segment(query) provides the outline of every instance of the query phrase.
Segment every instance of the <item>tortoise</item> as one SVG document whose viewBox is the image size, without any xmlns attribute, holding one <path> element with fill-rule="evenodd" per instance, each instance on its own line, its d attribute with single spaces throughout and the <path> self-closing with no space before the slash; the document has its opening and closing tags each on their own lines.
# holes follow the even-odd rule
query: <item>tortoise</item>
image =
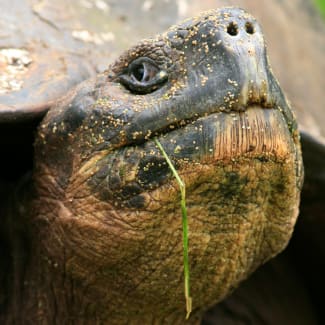
<svg viewBox="0 0 325 325">
<path fill-rule="evenodd" d="M 294 323 L 313 324 L 321 321 L 322 257 L 324 252 L 321 236 L 321 189 L 324 183 L 323 168 L 324 148 L 321 136 L 316 141 L 312 133 L 301 133 L 306 171 L 305 192 L 300 220 L 294 239 L 285 252 L 261 268 L 227 299 L 230 293 L 257 268 L 285 248 L 291 236 L 297 215 L 303 175 L 302 160 L 297 125 L 289 104 L 269 67 L 260 25 L 245 11 L 233 7 L 206 12 L 175 26 L 153 39 L 143 41 L 125 52 L 103 72 L 73 87 L 77 82 L 94 74 L 94 68 L 82 55 L 68 61 L 66 52 L 60 52 L 58 62 L 66 61 L 71 70 L 62 69 L 67 78 L 48 78 L 49 83 L 41 89 L 25 82 L 21 90 L 11 89 L 1 99 L 2 144 L 7 146 L 8 159 L 2 163 L 5 168 L 1 185 L 1 246 L 2 266 L 1 321 L 6 324 L 43 323 L 117 323 L 184 323 L 180 218 L 178 208 L 178 189 L 165 161 L 152 141 L 154 135 L 159 138 L 187 185 L 190 234 L 190 254 L 193 300 L 193 312 L 188 322 L 218 323 L 244 323 L 263 324 Z M 27 52 L 13 52 L 20 57 L 12 62 L 29 82 L 35 68 L 43 69 L 41 58 L 49 58 L 52 52 L 43 53 L 34 66 Z M 30 158 L 32 135 L 36 127 L 34 162 Z M 202 313 L 217 303 L 206 315 Z"/>
</svg>

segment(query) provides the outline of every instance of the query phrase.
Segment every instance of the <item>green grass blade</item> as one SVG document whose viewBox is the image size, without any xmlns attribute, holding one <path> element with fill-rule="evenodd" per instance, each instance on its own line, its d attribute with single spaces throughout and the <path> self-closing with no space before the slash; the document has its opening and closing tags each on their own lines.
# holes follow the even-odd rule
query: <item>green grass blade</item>
<svg viewBox="0 0 325 325">
<path fill-rule="evenodd" d="M 181 207 L 182 217 L 183 239 L 183 252 L 184 274 L 184 289 L 186 304 L 186 319 L 188 319 L 191 313 L 192 309 L 192 299 L 190 295 L 190 275 L 189 266 L 188 243 L 188 222 L 186 204 L 186 189 L 184 183 L 178 174 L 174 166 L 158 139 L 154 137 L 154 140 L 157 146 L 166 160 L 167 163 L 179 185 L 181 196 Z"/>
<path fill-rule="evenodd" d="M 322 16 L 325 20 L 325 1 L 323 0 L 314 0 L 315 3 L 318 9 L 322 15 Z"/>
</svg>

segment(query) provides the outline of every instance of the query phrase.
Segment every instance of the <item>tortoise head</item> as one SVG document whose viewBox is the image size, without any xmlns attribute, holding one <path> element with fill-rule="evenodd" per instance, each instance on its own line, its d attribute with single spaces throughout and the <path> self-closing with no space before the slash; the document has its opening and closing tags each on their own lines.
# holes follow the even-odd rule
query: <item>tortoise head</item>
<svg viewBox="0 0 325 325">
<path fill-rule="evenodd" d="M 179 206 L 180 196 L 178 186 L 165 160 L 153 141 L 153 137 L 157 137 L 173 162 L 186 185 L 189 226 L 189 249 L 193 304 L 194 311 L 199 315 L 202 310 L 219 301 L 260 265 L 281 251 L 289 240 L 297 217 L 302 176 L 302 161 L 294 117 L 269 67 L 261 28 L 254 18 L 241 9 L 227 8 L 207 12 L 173 27 L 157 38 L 144 41 L 127 51 L 103 74 L 78 86 L 50 111 L 40 126 L 36 143 L 35 185 L 38 193 L 35 218 L 45 254 L 69 277 L 88 289 L 83 299 L 94 304 L 105 306 L 105 313 L 113 319 L 126 315 L 131 318 L 148 319 L 172 317 L 184 318 L 181 211 Z"/>
</svg>

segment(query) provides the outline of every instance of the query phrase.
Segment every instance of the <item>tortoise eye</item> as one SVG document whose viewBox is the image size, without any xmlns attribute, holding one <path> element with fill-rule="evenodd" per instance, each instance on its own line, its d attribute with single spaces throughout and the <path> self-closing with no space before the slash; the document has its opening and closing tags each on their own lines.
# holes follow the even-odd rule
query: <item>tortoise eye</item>
<svg viewBox="0 0 325 325">
<path fill-rule="evenodd" d="M 162 86 L 166 82 L 168 78 L 167 72 L 159 68 L 153 60 L 145 57 L 140 57 L 130 63 L 126 70 L 119 76 L 118 81 L 122 84 L 129 90 L 134 93 L 139 94 L 145 94 L 150 93 L 156 90 Z"/>
</svg>

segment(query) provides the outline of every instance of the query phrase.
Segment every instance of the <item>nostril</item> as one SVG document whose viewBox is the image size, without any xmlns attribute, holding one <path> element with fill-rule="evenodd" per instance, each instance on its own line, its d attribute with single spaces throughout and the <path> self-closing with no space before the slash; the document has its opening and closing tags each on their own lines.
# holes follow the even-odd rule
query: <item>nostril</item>
<svg viewBox="0 0 325 325">
<path fill-rule="evenodd" d="M 227 33 L 232 36 L 236 36 L 238 33 L 238 28 L 237 24 L 236 24 L 233 22 L 229 23 L 229 24 L 227 28 Z"/>
<path fill-rule="evenodd" d="M 246 32 L 249 34 L 254 34 L 255 31 L 254 28 L 253 24 L 250 22 L 246 22 L 245 27 Z"/>
</svg>

